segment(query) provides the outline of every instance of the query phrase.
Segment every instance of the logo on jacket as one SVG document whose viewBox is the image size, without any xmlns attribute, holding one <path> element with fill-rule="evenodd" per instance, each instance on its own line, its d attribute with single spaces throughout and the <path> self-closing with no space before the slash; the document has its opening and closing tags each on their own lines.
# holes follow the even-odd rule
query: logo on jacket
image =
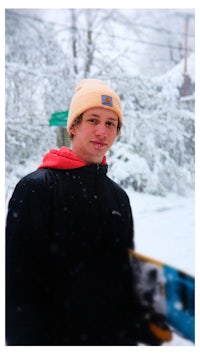
<svg viewBox="0 0 200 355">
<path fill-rule="evenodd" d="M 107 106 L 111 106 L 112 108 L 113 104 L 112 97 L 107 95 L 102 95 L 102 104 L 103 104 Z"/>
</svg>

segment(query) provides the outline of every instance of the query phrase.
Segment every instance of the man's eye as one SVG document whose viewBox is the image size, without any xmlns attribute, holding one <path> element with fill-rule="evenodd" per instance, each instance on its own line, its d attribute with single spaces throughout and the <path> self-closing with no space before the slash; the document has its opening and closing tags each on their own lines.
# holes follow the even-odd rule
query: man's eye
<svg viewBox="0 0 200 355">
<path fill-rule="evenodd" d="M 105 124 L 107 124 L 107 126 L 111 127 L 115 127 L 115 123 L 110 121 L 109 121 Z"/>
<path fill-rule="evenodd" d="M 95 123 L 98 121 L 95 119 L 89 119 L 88 122 Z"/>
</svg>

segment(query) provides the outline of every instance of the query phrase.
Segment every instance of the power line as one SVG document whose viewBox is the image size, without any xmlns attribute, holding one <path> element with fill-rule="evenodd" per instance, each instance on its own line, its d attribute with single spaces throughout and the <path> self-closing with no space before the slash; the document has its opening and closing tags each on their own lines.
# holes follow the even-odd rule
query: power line
<svg viewBox="0 0 200 355">
<path fill-rule="evenodd" d="M 88 31 L 88 29 L 80 28 L 82 27 L 75 28 L 72 26 L 66 26 L 65 24 L 56 22 L 54 21 L 49 21 L 33 16 L 28 15 L 26 14 L 22 14 L 16 11 L 11 9 L 10 11 L 9 9 L 5 11 L 9 14 L 21 17 L 25 17 L 32 20 L 37 21 L 41 23 L 45 23 L 50 25 L 54 25 L 59 26 L 64 28 L 62 29 L 71 29 L 71 30 L 75 29 L 79 29 L 83 31 Z M 132 27 L 140 27 L 148 29 L 151 29 L 156 31 L 163 32 L 170 34 L 176 34 L 177 36 L 177 32 L 175 31 L 164 28 L 160 28 L 150 25 L 140 24 L 134 23 L 134 24 L 130 22 L 129 24 L 134 26 Z M 190 37 L 194 38 L 196 36 L 193 34 L 189 34 L 188 32 L 188 37 Z M 113 37 L 124 39 L 124 37 L 114 35 L 116 36 Z M 181 36 L 184 36 L 184 32 L 179 32 L 180 37 Z M 194 17 L 195 16 L 189 15 L 190 17 Z M 109 33 L 108 36 L 110 36 Z"/>
<path fill-rule="evenodd" d="M 21 14 L 13 12 L 12 10 L 12 14 L 9 10 L 8 13 L 13 15 L 13 14 L 17 16 L 25 17 L 32 20 L 37 21 L 41 23 L 45 23 L 51 25 L 57 26 L 62 28 L 62 31 L 67 29 L 68 30 L 77 30 L 85 32 L 89 32 L 87 31 L 89 30 L 81 27 L 68 26 L 51 21 L 45 21 L 36 17 Z M 146 44 L 150 46 L 167 48 L 174 49 L 179 49 L 177 50 L 184 49 L 179 46 L 173 45 L 164 44 L 152 42 L 142 40 L 134 39 L 134 43 L 135 42 L 143 44 Z M 131 41 L 133 42 L 133 39 L 128 38 L 123 36 L 115 35 L 107 33 L 97 32 L 93 31 L 94 34 L 113 38 L 117 38 L 122 40 Z M 171 31 L 164 29 L 156 29 L 156 28 L 152 26 L 140 25 L 134 24 L 134 26 L 140 26 L 148 29 L 149 28 L 153 29 L 157 31 L 161 31 L 165 32 L 169 34 L 177 34 L 177 32 Z M 194 49 L 188 47 L 188 52 L 194 52 Z M 188 32 L 188 37 L 194 37 L 194 35 L 190 35 Z M 178 34 L 184 36 L 184 33 L 180 33 Z"/>
</svg>

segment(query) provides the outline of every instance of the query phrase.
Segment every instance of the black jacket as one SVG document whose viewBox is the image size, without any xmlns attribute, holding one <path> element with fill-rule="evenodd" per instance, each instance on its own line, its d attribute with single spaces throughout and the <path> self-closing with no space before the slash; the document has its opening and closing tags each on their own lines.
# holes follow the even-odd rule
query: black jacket
<svg viewBox="0 0 200 355">
<path fill-rule="evenodd" d="M 6 337 L 8 345 L 122 345 L 135 344 L 137 339 L 133 326 L 137 317 L 138 308 L 134 287 L 134 278 L 129 262 L 127 248 L 133 248 L 133 223 L 131 210 L 127 194 L 107 176 L 107 166 L 94 164 L 71 170 L 41 169 L 26 176 L 17 185 L 9 204 L 6 233 Z"/>
</svg>

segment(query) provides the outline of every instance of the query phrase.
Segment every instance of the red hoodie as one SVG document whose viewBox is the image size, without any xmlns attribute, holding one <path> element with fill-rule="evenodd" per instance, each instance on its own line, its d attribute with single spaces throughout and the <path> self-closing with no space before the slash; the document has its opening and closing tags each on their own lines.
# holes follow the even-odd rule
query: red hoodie
<svg viewBox="0 0 200 355">
<path fill-rule="evenodd" d="M 50 149 L 50 151 L 44 155 L 42 162 L 42 163 L 38 168 L 38 169 L 45 168 L 59 169 L 63 170 L 68 169 L 73 169 L 82 167 L 86 165 L 88 165 L 84 161 L 73 153 L 72 150 L 64 146 L 59 149 Z M 102 164 L 107 164 L 105 155 L 102 162 Z"/>
</svg>

